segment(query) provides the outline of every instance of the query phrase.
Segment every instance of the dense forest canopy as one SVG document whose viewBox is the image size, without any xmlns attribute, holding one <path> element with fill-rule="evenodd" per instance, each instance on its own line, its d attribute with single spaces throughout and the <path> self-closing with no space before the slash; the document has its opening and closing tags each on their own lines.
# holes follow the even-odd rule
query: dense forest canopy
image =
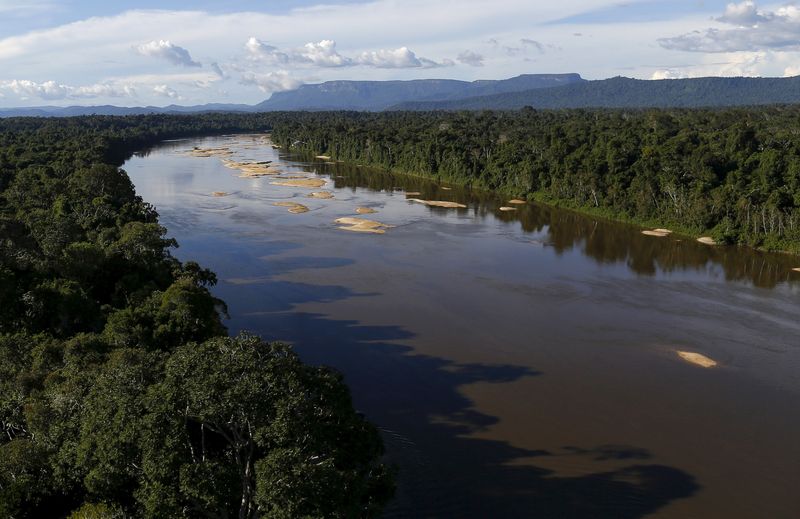
<svg viewBox="0 0 800 519">
<path fill-rule="evenodd" d="M 669 227 L 693 235 L 709 233 L 720 242 L 746 244 L 768 249 L 800 252 L 800 106 L 704 110 L 686 109 L 655 110 L 589 110 L 482 112 L 305 113 L 276 120 L 272 139 L 295 150 L 325 154 L 337 159 L 420 175 L 586 210 L 618 219 Z"/>
<path fill-rule="evenodd" d="M 127 175 L 118 167 L 132 151 L 166 138 L 222 132 L 268 130 L 269 122 L 258 116 L 205 115 L 196 117 L 93 117 L 57 120 L 13 119 L 0 122 L 0 517 L 79 517 L 367 517 L 376 515 L 392 493 L 391 473 L 380 461 L 382 446 L 377 430 L 354 411 L 348 390 L 337 372 L 304 365 L 289 348 L 247 335 L 229 338 L 222 321 L 226 306 L 209 292 L 216 275 L 192 262 L 180 263 L 169 252 L 175 246 L 153 208 L 137 196 Z"/>
<path fill-rule="evenodd" d="M 355 412 L 341 377 L 331 370 L 303 365 L 289 348 L 247 335 L 228 337 L 222 320 L 226 306 L 209 292 L 216 275 L 193 262 L 180 263 L 169 251 L 177 245 L 159 223 L 155 209 L 137 196 L 128 176 L 119 167 L 133 152 L 165 139 L 243 131 L 269 132 L 283 148 L 491 190 L 697 234 L 708 232 L 721 241 L 800 252 L 800 106 L 709 110 L 600 110 L 489 112 L 301 113 L 166 115 L 56 119 L 14 118 L 0 121 L 0 515 L 11 518 L 108 515 L 248 517 L 375 516 L 392 495 L 391 471 L 380 462 L 382 446 L 376 430 Z"/>
</svg>

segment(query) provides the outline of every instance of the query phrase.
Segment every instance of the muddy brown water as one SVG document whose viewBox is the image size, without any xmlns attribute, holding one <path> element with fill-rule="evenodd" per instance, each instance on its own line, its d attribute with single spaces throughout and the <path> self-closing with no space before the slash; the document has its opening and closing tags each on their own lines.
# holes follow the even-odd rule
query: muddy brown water
<svg viewBox="0 0 800 519">
<path fill-rule="evenodd" d="M 305 361 L 332 366 L 344 373 L 357 408 L 382 429 L 389 457 L 400 469 L 397 497 L 385 514 L 389 517 L 698 518 L 800 518 L 800 272 L 800 258 L 733 247 L 709 247 L 675 235 L 661 238 L 642 235 L 640 229 L 539 205 L 519 205 L 514 212 L 500 212 L 508 200 L 462 189 L 443 190 L 433 182 L 286 155 L 253 136 L 227 136 L 165 143 L 130 159 L 124 166 L 144 200 L 155 205 L 170 235 L 179 241 L 178 258 L 196 260 L 218 273 L 220 283 L 213 291 L 230 305 L 230 331 L 245 329 L 292 343 Z M 312 189 L 272 185 L 276 177 L 240 178 L 216 157 L 193 157 L 181 152 L 194 148 L 231 147 L 234 161 L 272 161 L 284 174 L 324 178 L 333 200 L 308 199 Z M 356 216 L 356 207 L 373 207 L 370 218 L 392 226 L 382 235 L 342 232 L 333 220 Z M 680 360 L 676 350 L 699 352 L 719 363 L 708 370 Z M 460 202 L 467 209 L 444 209 L 406 201 L 405 192 L 420 192 L 413 198 Z M 310 212 L 292 215 L 274 202 L 302 202 Z"/>
</svg>

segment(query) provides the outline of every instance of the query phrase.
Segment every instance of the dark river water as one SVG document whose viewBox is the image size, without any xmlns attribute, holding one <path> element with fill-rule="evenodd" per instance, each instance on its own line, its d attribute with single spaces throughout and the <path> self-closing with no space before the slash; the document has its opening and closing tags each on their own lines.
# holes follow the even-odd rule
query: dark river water
<svg viewBox="0 0 800 519">
<path fill-rule="evenodd" d="M 231 333 L 244 329 L 292 343 L 306 362 L 332 366 L 344 373 L 357 408 L 382 429 L 390 460 L 400 468 L 399 489 L 386 517 L 699 518 L 800 518 L 800 272 L 800 258 L 735 248 L 702 245 L 689 238 L 645 236 L 636 228 L 530 203 L 508 213 L 499 210 L 508 200 L 424 180 L 289 156 L 256 136 L 229 136 L 166 143 L 129 160 L 125 166 L 142 198 L 155 205 L 170 235 L 179 241 L 178 258 L 195 260 L 217 272 L 220 282 L 213 291 L 229 304 Z M 315 189 L 272 185 L 276 177 L 242 178 L 218 158 L 187 155 L 193 147 L 230 147 L 234 161 L 273 161 L 285 176 L 322 178 L 328 185 Z M 383 235 L 339 230 L 333 220 L 354 215 L 360 205 L 378 211 L 363 217 L 391 225 Z M 682 360 L 676 351 L 698 352 L 719 363 L 708 370 Z M 461 201 L 467 209 L 429 207 L 406 199 Z M 298 215 L 272 204 L 289 200 L 306 205 L 311 211 Z M 307 198 L 310 192 L 325 190 L 334 194 L 329 200 Z"/>
</svg>

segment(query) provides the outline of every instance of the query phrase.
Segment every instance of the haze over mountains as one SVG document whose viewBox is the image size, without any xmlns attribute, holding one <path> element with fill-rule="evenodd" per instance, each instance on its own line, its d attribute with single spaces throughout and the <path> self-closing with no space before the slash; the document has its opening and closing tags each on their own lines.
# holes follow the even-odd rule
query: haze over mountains
<svg viewBox="0 0 800 519">
<path fill-rule="evenodd" d="M 713 107 L 800 103 L 800 76 L 785 78 L 716 77 L 663 80 L 641 80 L 619 77 L 609 79 L 588 81 L 574 74 L 527 74 L 504 80 L 482 80 L 470 82 L 444 79 L 397 81 L 331 81 L 319 84 L 306 84 L 294 90 L 274 94 L 267 100 L 255 105 L 235 104 L 209 104 L 192 106 L 140 107 L 93 106 L 43 107 L 0 109 L 0 117 L 29 116 L 126 115 L 160 113 L 191 113 L 217 111 L 244 112 L 305 110 L 309 111 L 332 110 L 379 111 L 390 110 L 512 110 L 528 106 L 540 109 L 579 108 Z"/>
</svg>

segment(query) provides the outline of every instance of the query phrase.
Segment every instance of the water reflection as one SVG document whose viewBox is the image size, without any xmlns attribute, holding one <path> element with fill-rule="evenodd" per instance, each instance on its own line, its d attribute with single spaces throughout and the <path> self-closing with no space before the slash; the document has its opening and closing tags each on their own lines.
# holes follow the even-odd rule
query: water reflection
<svg viewBox="0 0 800 519">
<path fill-rule="evenodd" d="M 453 201 L 468 204 L 473 217 L 484 219 L 490 217 L 505 223 L 518 223 L 524 232 L 546 235 L 546 243 L 560 253 L 576 249 L 601 264 L 623 263 L 638 275 L 652 275 L 690 270 L 712 272 L 719 270 L 727 281 L 745 281 L 762 288 L 771 288 L 780 283 L 800 281 L 800 274 L 791 270 L 800 265 L 800 259 L 792 255 L 757 251 L 747 247 L 729 246 L 712 247 L 698 243 L 692 239 L 674 235 L 663 238 L 642 235 L 639 227 L 588 216 L 565 209 L 539 204 L 518 205 L 515 211 L 504 212 L 498 209 L 507 203 L 495 194 L 456 186 L 446 189 L 433 181 L 408 175 L 392 174 L 374 169 L 343 164 L 327 164 L 284 153 L 284 160 L 297 160 L 303 170 L 309 173 L 322 173 L 330 175 L 336 188 L 363 189 L 403 196 L 403 192 L 419 192 L 422 199 Z M 430 207 L 432 213 L 445 214 L 450 210 Z"/>
</svg>

